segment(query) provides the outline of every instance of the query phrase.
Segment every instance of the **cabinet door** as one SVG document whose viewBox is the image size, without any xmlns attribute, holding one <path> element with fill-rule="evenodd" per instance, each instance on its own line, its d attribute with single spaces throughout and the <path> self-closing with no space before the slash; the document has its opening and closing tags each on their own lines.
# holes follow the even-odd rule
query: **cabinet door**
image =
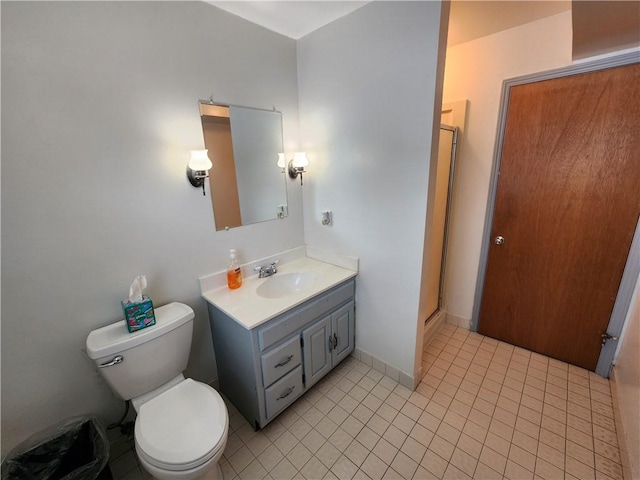
<svg viewBox="0 0 640 480">
<path fill-rule="evenodd" d="M 331 331 L 332 316 L 328 316 L 302 331 L 304 358 L 305 386 L 307 389 L 323 377 L 332 367 L 332 360 L 329 346 Z"/>
<path fill-rule="evenodd" d="M 332 357 L 332 365 L 334 366 L 349 355 L 354 350 L 354 329 L 355 325 L 354 312 L 354 303 L 351 302 L 339 309 L 331 315 L 332 323 L 333 346 Z"/>
</svg>

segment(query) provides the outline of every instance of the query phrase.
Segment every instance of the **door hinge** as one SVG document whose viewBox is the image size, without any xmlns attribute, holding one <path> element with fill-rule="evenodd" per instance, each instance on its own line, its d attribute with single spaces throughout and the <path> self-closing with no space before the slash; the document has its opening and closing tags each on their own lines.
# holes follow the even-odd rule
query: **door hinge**
<svg viewBox="0 0 640 480">
<path fill-rule="evenodd" d="M 604 347 L 606 343 L 607 340 L 612 340 L 617 341 L 618 339 L 618 337 L 617 336 L 613 336 L 607 333 L 603 333 L 601 334 L 602 342 L 601 346 Z"/>
<path fill-rule="evenodd" d="M 304 340 L 301 336 L 300 341 L 301 348 L 304 348 Z"/>
</svg>

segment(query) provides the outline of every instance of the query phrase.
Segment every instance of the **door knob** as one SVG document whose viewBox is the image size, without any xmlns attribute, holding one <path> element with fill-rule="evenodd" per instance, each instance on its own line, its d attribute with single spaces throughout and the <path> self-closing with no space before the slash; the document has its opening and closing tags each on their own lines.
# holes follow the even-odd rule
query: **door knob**
<svg viewBox="0 0 640 480">
<path fill-rule="evenodd" d="M 496 245 L 500 245 L 504 244 L 505 240 L 504 237 L 500 236 L 497 236 L 494 241 Z"/>
</svg>

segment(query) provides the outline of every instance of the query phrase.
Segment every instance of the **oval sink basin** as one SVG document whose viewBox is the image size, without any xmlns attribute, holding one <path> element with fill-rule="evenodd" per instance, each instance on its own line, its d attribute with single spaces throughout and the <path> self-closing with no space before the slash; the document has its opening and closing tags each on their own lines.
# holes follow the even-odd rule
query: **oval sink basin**
<svg viewBox="0 0 640 480">
<path fill-rule="evenodd" d="M 316 279 L 315 273 L 311 272 L 299 272 L 295 273 L 286 273 L 282 274 L 278 273 L 268 279 L 257 288 L 256 293 L 263 298 L 279 298 L 307 291 L 314 286 Z"/>
</svg>

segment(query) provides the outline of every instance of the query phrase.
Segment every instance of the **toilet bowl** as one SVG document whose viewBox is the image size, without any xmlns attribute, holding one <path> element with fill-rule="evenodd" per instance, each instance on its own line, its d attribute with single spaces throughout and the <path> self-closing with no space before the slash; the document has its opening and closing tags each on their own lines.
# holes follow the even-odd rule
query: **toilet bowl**
<svg viewBox="0 0 640 480">
<path fill-rule="evenodd" d="M 180 383 L 154 398 L 146 402 L 139 407 L 134 429 L 135 448 L 140 462 L 146 470 L 159 480 L 168 479 L 193 479 L 202 478 L 206 472 L 208 478 L 215 479 L 222 478 L 216 468 L 226 445 L 228 434 L 228 415 L 226 407 L 218 392 L 208 385 L 185 378 Z"/>
<path fill-rule="evenodd" d="M 223 479 L 218 462 L 224 451 L 228 436 L 229 420 L 226 405 L 217 391 L 208 385 L 183 376 L 182 372 L 186 367 L 191 344 L 194 314 L 191 308 L 177 302 L 155 309 L 156 325 L 130 334 L 123 321 L 92 331 L 87 338 L 87 353 L 97 364 L 101 373 L 116 394 L 125 400 L 130 400 L 137 413 L 134 431 L 136 453 L 143 468 L 158 480 L 171 479 L 191 480 L 196 479 Z"/>
</svg>

